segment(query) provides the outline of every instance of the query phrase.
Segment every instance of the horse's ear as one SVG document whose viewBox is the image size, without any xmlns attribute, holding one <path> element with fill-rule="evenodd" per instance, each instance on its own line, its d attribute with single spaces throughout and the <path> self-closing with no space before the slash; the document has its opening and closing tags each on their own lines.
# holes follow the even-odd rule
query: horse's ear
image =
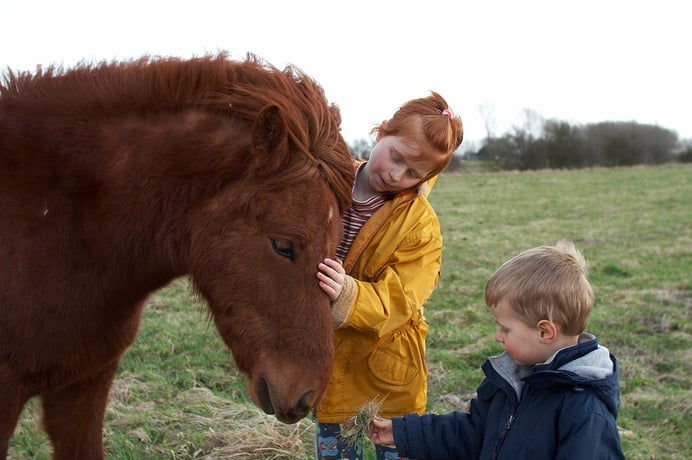
<svg viewBox="0 0 692 460">
<path fill-rule="evenodd" d="M 288 150 L 288 138 L 286 124 L 278 106 L 274 105 L 268 105 L 263 108 L 254 121 L 252 137 L 258 168 L 267 172 L 271 172 L 272 166 L 281 164 L 285 160 L 281 157 L 286 155 Z"/>
</svg>

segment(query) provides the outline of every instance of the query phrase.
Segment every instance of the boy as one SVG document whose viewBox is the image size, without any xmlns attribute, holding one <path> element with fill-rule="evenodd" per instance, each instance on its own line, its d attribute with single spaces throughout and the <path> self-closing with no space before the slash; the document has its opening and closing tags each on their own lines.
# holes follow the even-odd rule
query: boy
<svg viewBox="0 0 692 460">
<path fill-rule="evenodd" d="M 616 360 L 592 335 L 584 332 L 594 301 L 593 291 L 588 281 L 585 260 L 570 241 L 561 241 L 555 246 L 544 246 L 526 250 L 503 264 L 487 281 L 484 300 L 491 310 L 498 326 L 495 339 L 503 345 L 506 352 L 488 359 L 482 368 L 486 376 L 471 403 L 470 413 L 454 412 L 443 415 L 423 415 L 411 414 L 391 420 L 376 419 L 367 434 L 376 443 L 395 444 L 400 455 L 421 459 L 461 458 L 466 459 L 623 459 L 616 422 L 619 403 L 619 380 Z"/>
</svg>

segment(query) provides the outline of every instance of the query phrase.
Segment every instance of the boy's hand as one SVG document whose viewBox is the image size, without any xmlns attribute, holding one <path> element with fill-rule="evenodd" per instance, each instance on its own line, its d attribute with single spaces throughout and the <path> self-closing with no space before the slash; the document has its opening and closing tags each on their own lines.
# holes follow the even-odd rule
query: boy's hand
<svg viewBox="0 0 692 460">
<path fill-rule="evenodd" d="M 317 277 L 319 281 L 319 286 L 328 296 L 331 302 L 335 301 L 339 296 L 343 288 L 345 280 L 345 272 L 340 259 L 332 259 L 326 258 L 323 262 L 318 265 L 318 270 Z"/>
<path fill-rule="evenodd" d="M 374 444 L 394 445 L 394 439 L 392 429 L 392 421 L 382 418 L 376 417 L 371 424 L 367 432 L 367 436 Z"/>
</svg>

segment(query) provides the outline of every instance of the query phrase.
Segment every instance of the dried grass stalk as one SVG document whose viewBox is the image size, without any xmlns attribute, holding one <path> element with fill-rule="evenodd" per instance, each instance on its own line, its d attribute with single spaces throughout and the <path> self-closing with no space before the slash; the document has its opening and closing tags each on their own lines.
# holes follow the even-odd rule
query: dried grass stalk
<svg viewBox="0 0 692 460">
<path fill-rule="evenodd" d="M 349 447 L 354 447 L 357 442 L 367 431 L 371 425 L 374 419 L 377 415 L 385 398 L 379 399 L 375 398 L 365 402 L 356 415 L 347 420 L 342 427 L 341 432 L 341 438 L 346 441 Z"/>
</svg>

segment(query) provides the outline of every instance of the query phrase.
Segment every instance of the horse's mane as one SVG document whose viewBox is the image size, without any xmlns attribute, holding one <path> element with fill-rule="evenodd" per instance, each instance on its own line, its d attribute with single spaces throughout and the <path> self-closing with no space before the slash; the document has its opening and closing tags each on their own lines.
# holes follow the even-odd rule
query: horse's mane
<svg viewBox="0 0 692 460">
<path fill-rule="evenodd" d="M 37 68 L 36 73 L 7 71 L 0 89 L 0 110 L 20 110 L 38 115 L 52 115 L 84 121 L 103 116 L 116 116 L 130 112 L 149 113 L 173 112 L 188 109 L 212 111 L 252 122 L 263 108 L 271 104 L 277 105 L 284 116 L 293 147 L 305 153 L 310 163 L 317 167 L 335 192 L 342 214 L 349 205 L 352 185 L 347 178 L 352 177 L 353 166 L 349 158 L 344 156 L 345 143 L 339 133 L 341 120 L 338 107 L 329 104 L 321 86 L 294 66 L 288 66 L 282 71 L 249 53 L 244 61 L 233 61 L 223 52 L 214 56 L 208 55 L 187 60 L 146 56 L 130 61 L 90 64 L 83 62 L 68 70 L 58 67 Z"/>
</svg>

